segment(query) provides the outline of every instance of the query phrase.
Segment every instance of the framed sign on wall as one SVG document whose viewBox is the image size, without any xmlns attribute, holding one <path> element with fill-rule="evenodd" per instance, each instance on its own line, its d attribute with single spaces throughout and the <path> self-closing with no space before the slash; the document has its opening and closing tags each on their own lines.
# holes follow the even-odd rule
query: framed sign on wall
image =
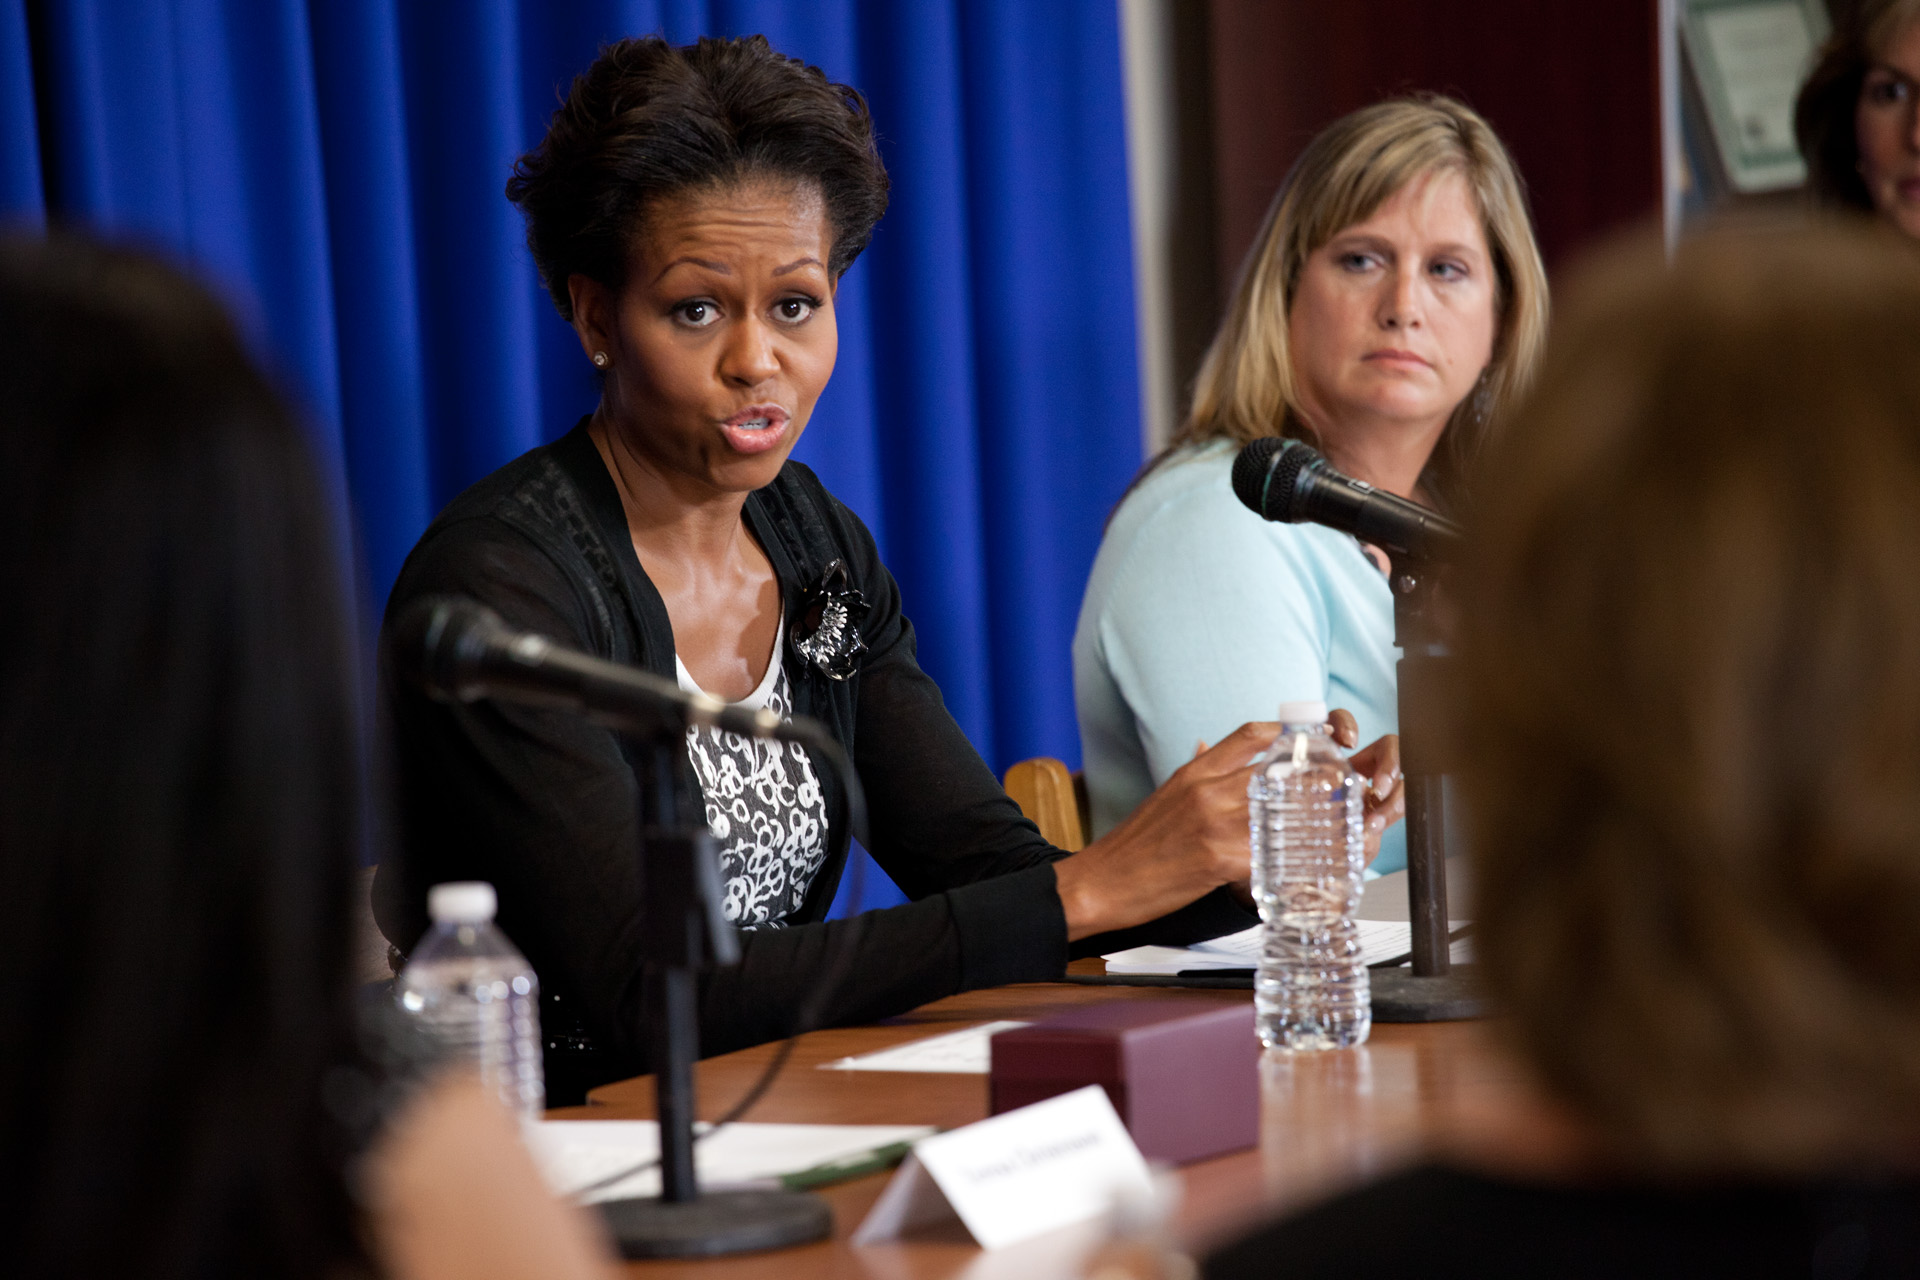
<svg viewBox="0 0 1920 1280">
<path fill-rule="evenodd" d="M 1745 195 L 1793 188 L 1805 181 L 1806 169 L 1795 142 L 1793 120 L 1794 99 L 1829 28 L 1826 13 L 1818 0 L 1679 0 L 1681 34 L 1721 169 L 1732 191 Z"/>
</svg>

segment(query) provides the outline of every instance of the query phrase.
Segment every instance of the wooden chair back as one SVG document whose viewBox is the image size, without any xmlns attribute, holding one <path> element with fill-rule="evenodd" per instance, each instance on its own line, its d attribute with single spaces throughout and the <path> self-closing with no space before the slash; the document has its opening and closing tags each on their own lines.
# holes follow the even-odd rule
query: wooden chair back
<svg viewBox="0 0 1920 1280">
<path fill-rule="evenodd" d="M 1007 793 L 1050 843 L 1069 851 L 1077 851 L 1085 846 L 1091 828 L 1084 774 L 1069 771 L 1061 760 L 1050 757 L 1038 757 L 1013 764 L 1006 773 L 1004 783 Z"/>
</svg>

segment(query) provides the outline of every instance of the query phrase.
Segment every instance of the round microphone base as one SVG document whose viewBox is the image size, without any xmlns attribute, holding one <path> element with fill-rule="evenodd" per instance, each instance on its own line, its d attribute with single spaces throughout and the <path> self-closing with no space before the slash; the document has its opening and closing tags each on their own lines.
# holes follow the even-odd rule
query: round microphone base
<svg viewBox="0 0 1920 1280">
<path fill-rule="evenodd" d="M 827 1238 L 832 1232 L 832 1215 L 825 1201 L 815 1194 L 769 1190 L 704 1193 L 692 1201 L 668 1202 L 657 1199 L 625 1199 L 599 1203 L 597 1207 L 608 1226 L 623 1257 L 630 1259 L 711 1257 L 781 1248 Z"/>
<path fill-rule="evenodd" d="M 1371 970 L 1369 975 L 1373 1021 L 1377 1023 L 1414 1023 L 1475 1019 L 1487 1016 L 1486 1004 L 1472 965 L 1454 964 L 1448 974 L 1421 977 L 1404 967 Z"/>
</svg>

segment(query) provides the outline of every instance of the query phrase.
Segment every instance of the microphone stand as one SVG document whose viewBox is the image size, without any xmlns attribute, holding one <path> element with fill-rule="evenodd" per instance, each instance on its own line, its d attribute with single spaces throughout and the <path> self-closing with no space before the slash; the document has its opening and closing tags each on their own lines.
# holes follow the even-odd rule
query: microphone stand
<svg viewBox="0 0 1920 1280">
<path fill-rule="evenodd" d="M 1395 638 L 1403 653 L 1396 670 L 1402 765 L 1405 782 L 1411 964 L 1409 968 L 1374 969 L 1370 973 L 1373 1017 L 1376 1022 L 1429 1022 L 1481 1017 L 1485 1011 L 1468 967 L 1452 966 L 1447 896 L 1445 774 L 1451 762 L 1446 698 L 1455 679 L 1440 595 L 1440 564 L 1420 557 L 1393 554 L 1390 581 L 1395 603 Z"/>
<path fill-rule="evenodd" d="M 693 802 L 682 728 L 650 724 L 644 733 L 629 725 L 628 739 L 642 754 L 640 807 L 643 953 L 655 1076 L 662 1190 L 659 1197 L 607 1201 L 598 1206 L 626 1258 L 707 1257 L 787 1246 L 828 1237 L 833 1222 L 825 1201 L 816 1195 L 780 1190 L 701 1193 L 694 1166 L 694 1062 L 698 1055 L 696 976 L 702 970 L 739 961 L 736 932 L 725 917 L 716 850 L 704 820 Z"/>
</svg>

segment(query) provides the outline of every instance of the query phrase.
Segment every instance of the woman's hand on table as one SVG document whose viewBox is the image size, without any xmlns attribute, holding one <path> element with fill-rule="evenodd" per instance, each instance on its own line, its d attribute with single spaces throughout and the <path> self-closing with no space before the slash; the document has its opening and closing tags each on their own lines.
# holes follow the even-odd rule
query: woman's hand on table
<svg viewBox="0 0 1920 1280">
<path fill-rule="evenodd" d="M 1406 800 L 1398 737 L 1393 734 L 1383 736 L 1362 750 L 1353 751 L 1359 740 L 1357 722 L 1351 713 L 1343 709 L 1334 709 L 1329 718 L 1333 738 L 1338 745 L 1350 752 L 1349 763 L 1355 772 L 1371 781 L 1365 804 L 1364 834 L 1366 854 L 1369 861 L 1378 855 L 1381 839 L 1387 827 L 1405 817 Z"/>
<path fill-rule="evenodd" d="M 1147 922 L 1178 909 L 1224 883 L 1244 890 L 1250 876 L 1247 794 L 1253 763 L 1279 732 L 1275 723 L 1248 723 L 1182 766 L 1109 833 L 1054 865 L 1070 941 Z"/>
</svg>

